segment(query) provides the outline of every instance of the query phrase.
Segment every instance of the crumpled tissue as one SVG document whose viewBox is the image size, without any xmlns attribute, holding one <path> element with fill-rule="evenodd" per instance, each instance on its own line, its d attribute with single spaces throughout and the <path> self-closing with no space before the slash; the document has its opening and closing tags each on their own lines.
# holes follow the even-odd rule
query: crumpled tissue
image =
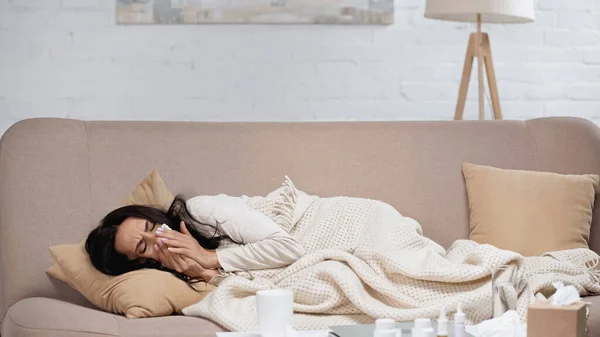
<svg viewBox="0 0 600 337">
<path fill-rule="evenodd" d="M 564 306 L 572 304 L 581 300 L 581 298 L 576 288 L 572 285 L 564 286 L 563 282 L 554 282 L 553 285 L 556 289 L 556 291 L 550 298 L 551 304 L 555 306 Z"/>
<path fill-rule="evenodd" d="M 476 337 L 526 337 L 527 331 L 527 326 L 525 323 L 521 323 L 519 316 L 516 311 L 510 310 L 498 317 L 484 321 L 476 325 L 466 327 L 468 333 Z"/>
</svg>

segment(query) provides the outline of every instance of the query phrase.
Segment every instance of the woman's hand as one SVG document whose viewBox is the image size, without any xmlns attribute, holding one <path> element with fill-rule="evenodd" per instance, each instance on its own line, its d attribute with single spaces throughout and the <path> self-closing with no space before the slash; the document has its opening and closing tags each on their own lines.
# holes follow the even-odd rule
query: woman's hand
<svg viewBox="0 0 600 337">
<path fill-rule="evenodd" d="M 194 260 L 179 254 L 175 254 L 168 251 L 168 247 L 165 245 L 159 245 L 157 244 L 153 247 L 157 254 L 158 260 L 163 266 L 195 279 L 201 279 L 208 283 L 214 276 L 220 274 L 215 270 L 207 269 Z"/>
<path fill-rule="evenodd" d="M 216 269 L 221 267 L 218 260 L 215 252 L 204 249 L 189 232 L 183 220 L 180 224 L 181 233 L 174 230 L 169 230 L 157 229 L 156 233 L 160 238 L 161 243 L 166 244 L 169 252 L 187 257 L 195 261 L 203 267 L 209 269 Z"/>
</svg>

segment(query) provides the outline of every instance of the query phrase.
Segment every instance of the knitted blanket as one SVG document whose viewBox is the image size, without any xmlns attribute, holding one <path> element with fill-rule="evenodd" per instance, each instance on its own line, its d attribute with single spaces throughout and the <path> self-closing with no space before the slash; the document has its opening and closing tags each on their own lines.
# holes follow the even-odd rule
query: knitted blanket
<svg viewBox="0 0 600 337">
<path fill-rule="evenodd" d="M 511 264 L 519 267 L 522 283 L 513 295 L 518 297 L 517 313 L 525 320 L 527 307 L 538 291 L 546 295 L 552 292 L 552 283 L 556 281 L 574 285 L 582 295 L 600 294 L 598 262 L 600 257 L 589 249 L 578 249 L 549 253 L 541 257 L 523 257 L 516 253 L 466 240 L 457 240 L 446 252 L 441 246 L 424 236 L 418 222 L 402 215 L 390 205 L 376 200 L 346 197 L 320 198 L 299 192 L 288 179 L 284 187 L 264 198 L 246 198 L 247 204 L 271 217 L 302 243 L 307 254 L 292 265 L 276 269 L 234 273 L 225 278 L 216 289 L 198 303 L 184 309 L 183 314 L 207 318 L 232 331 L 257 331 L 255 294 L 258 290 L 280 288 L 292 289 L 294 293 L 294 329 L 325 329 L 330 325 L 371 323 L 377 318 L 391 318 L 397 321 L 407 321 L 422 317 L 436 317 L 443 306 L 449 314 L 456 310 L 457 303 L 461 302 L 470 324 L 491 318 L 491 270 L 504 264 Z"/>
</svg>

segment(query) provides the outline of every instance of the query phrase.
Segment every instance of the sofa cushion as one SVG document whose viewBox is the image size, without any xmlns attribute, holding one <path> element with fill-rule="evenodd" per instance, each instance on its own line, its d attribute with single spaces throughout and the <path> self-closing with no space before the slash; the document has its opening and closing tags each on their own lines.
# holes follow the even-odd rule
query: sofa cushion
<svg viewBox="0 0 600 337">
<path fill-rule="evenodd" d="M 462 168 L 466 183 L 470 213 L 470 239 L 483 244 L 490 244 L 502 249 L 514 251 L 526 256 L 536 256 L 548 252 L 576 248 L 588 248 L 595 194 L 599 179 L 598 175 L 569 175 L 546 172 L 515 170 L 505 170 L 497 168 L 465 163 Z"/>
<path fill-rule="evenodd" d="M 9 309 L 2 324 L 2 337 L 17 336 L 64 336 L 65 332 L 73 334 L 85 334 L 89 336 L 119 336 L 119 327 L 112 315 L 101 311 L 82 307 L 70 303 L 52 299 L 45 298 L 33 297 L 18 302 Z"/>
<path fill-rule="evenodd" d="M 182 337 L 186 336 L 207 337 L 214 337 L 215 333 L 224 330 L 210 321 L 195 317 L 172 316 L 142 319 L 128 319 L 121 316 L 83 307 L 70 303 L 53 299 L 36 297 L 22 300 L 11 307 L 2 323 L 2 337 L 33 337 L 96 336 L 100 337 L 113 336 L 141 337 L 146 336 Z"/>
</svg>

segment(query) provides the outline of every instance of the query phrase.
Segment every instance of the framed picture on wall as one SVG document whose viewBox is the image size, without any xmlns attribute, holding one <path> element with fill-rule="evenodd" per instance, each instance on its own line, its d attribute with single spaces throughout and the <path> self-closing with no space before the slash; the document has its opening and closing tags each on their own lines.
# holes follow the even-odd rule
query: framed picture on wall
<svg viewBox="0 0 600 337">
<path fill-rule="evenodd" d="M 387 25 L 393 23 L 394 0 L 117 0 L 117 23 L 122 24 L 204 24 L 219 23 L 246 24 L 250 23 L 295 24 L 358 24 Z"/>
</svg>

